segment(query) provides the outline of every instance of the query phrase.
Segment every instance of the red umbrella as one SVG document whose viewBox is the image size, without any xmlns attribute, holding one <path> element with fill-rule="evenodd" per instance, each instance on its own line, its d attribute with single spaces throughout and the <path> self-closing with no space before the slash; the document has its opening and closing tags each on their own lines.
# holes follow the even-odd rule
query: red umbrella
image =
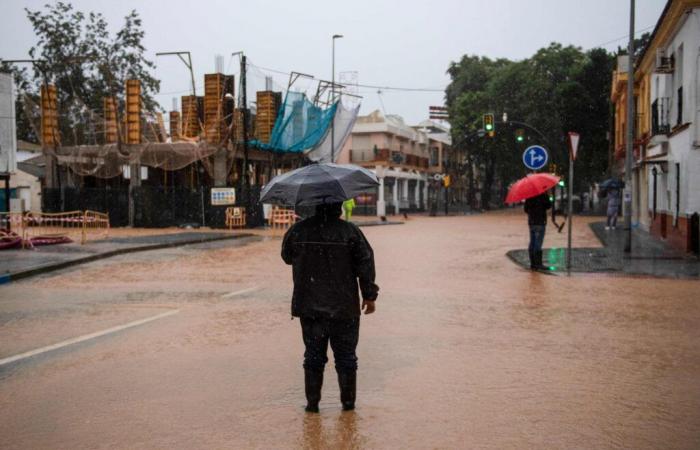
<svg viewBox="0 0 700 450">
<path fill-rule="evenodd" d="M 534 174 L 530 174 L 514 183 L 511 187 L 506 198 L 506 203 L 514 203 L 540 195 L 556 185 L 559 181 L 561 177 L 546 173 L 538 173 Z"/>
</svg>

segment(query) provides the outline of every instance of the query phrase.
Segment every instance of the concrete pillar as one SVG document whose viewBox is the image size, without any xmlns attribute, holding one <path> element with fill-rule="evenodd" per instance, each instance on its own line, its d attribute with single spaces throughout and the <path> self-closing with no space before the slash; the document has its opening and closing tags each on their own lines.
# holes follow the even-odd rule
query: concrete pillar
<svg viewBox="0 0 700 450">
<path fill-rule="evenodd" d="M 386 215 L 386 209 L 384 193 L 384 177 L 379 177 L 378 198 L 376 206 L 377 216 L 380 217 Z"/>
<path fill-rule="evenodd" d="M 400 204 L 399 206 L 399 196 L 398 185 L 400 181 L 398 177 L 394 179 L 393 192 L 393 197 L 395 215 L 399 213 Z"/>
<path fill-rule="evenodd" d="M 401 199 L 407 201 L 409 196 L 409 181 L 408 179 L 404 179 L 402 185 L 403 191 Z"/>
<path fill-rule="evenodd" d="M 420 180 L 416 180 L 415 189 L 415 203 L 417 208 L 421 210 L 420 193 L 420 186 L 421 182 Z"/>
<path fill-rule="evenodd" d="M 219 150 L 214 156 L 214 165 L 213 169 L 214 175 L 214 187 L 225 187 L 227 183 L 228 168 L 227 165 L 227 155 L 225 150 Z"/>
<path fill-rule="evenodd" d="M 139 80 L 130 79 L 126 81 L 126 144 L 131 145 L 138 145 L 141 141 L 140 115 L 141 111 L 141 89 Z M 129 165 L 130 169 L 129 198 L 128 210 L 129 216 L 129 226 L 133 227 L 135 224 L 135 219 L 136 211 L 134 199 L 134 190 L 141 186 L 141 166 L 137 163 L 133 163 Z M 131 153 L 131 147 L 128 152 Z"/>
<path fill-rule="evenodd" d="M 385 170 L 383 166 L 376 165 L 375 168 L 375 173 L 378 178 L 379 183 L 378 192 L 377 202 L 376 206 L 377 216 L 381 217 L 386 215 L 386 209 L 384 191 L 385 188 L 384 183 L 384 178 Z"/>
<path fill-rule="evenodd" d="M 423 184 L 423 198 L 425 206 L 423 207 L 427 208 L 428 198 L 428 182 L 426 179 Z"/>
</svg>

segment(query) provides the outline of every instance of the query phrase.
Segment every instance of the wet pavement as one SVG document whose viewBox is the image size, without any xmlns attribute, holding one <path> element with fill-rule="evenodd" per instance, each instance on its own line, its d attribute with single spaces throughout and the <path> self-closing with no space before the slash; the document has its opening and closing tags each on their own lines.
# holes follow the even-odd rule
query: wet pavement
<svg viewBox="0 0 700 450">
<path fill-rule="evenodd" d="M 253 234 L 242 232 L 233 233 L 220 231 L 206 232 L 200 232 L 192 231 L 175 233 L 136 235 L 107 238 L 82 244 L 75 242 L 64 244 L 37 246 L 33 248 L 5 250 L 0 251 L 0 283 L 7 282 L 80 264 L 91 262 L 96 260 L 121 254 L 158 249 L 168 247 L 227 239 L 250 238 Z"/>
<path fill-rule="evenodd" d="M 298 320 L 290 320 L 291 270 L 279 258 L 280 238 L 266 238 L 243 246 L 224 241 L 124 255 L 0 286 L 0 447 L 9 449 L 154 448 L 534 448 L 700 448 L 700 326 L 700 304 L 697 281 L 581 274 L 564 277 L 533 273 L 514 264 L 504 256 L 509 249 L 527 246 L 527 228 L 524 214 L 515 210 L 471 216 L 451 217 L 410 217 L 403 226 L 363 229 L 375 251 L 380 292 L 375 314 L 361 318 L 357 411 L 341 412 L 332 364 L 327 367 L 320 415 L 304 414 L 301 332 Z M 82 336 L 96 337 L 4 365 L 1 360 Z M 584 219 L 575 224 L 574 243 L 600 249 L 600 243 Z M 545 247 L 562 247 L 566 236 L 548 232 Z"/>
<path fill-rule="evenodd" d="M 639 229 L 633 229 L 631 253 L 624 252 L 626 240 L 626 231 L 621 228 L 605 230 L 605 222 L 591 222 L 589 226 L 603 247 L 579 247 L 577 242 L 573 242 L 571 269 L 567 269 L 567 247 L 552 247 L 543 249 L 543 261 L 552 274 L 565 275 L 571 272 L 604 273 L 628 275 L 639 275 L 669 278 L 683 278 L 700 280 L 700 260 L 695 256 L 679 252 L 664 242 Z M 529 258 L 527 249 L 510 250 L 506 255 L 523 268 L 529 267 Z M 547 232 L 557 232 L 551 226 Z M 587 218 L 585 222 L 595 219 Z"/>
</svg>

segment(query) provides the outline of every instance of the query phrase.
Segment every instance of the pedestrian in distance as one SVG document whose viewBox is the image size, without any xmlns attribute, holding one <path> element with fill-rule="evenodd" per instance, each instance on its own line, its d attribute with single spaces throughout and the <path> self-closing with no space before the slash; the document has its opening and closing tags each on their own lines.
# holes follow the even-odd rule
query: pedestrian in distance
<svg viewBox="0 0 700 450">
<path fill-rule="evenodd" d="M 615 189 L 609 189 L 608 194 L 607 215 L 606 230 L 616 229 L 617 220 L 619 212 L 620 202 L 620 194 L 619 190 Z"/>
<path fill-rule="evenodd" d="M 547 211 L 552 207 L 552 203 L 546 192 L 537 196 L 529 198 L 525 201 L 524 210 L 528 216 L 528 223 L 530 234 L 530 240 L 528 248 L 531 270 L 535 270 L 548 269 L 542 264 L 543 256 L 542 247 L 546 230 L 547 218 Z"/>
<path fill-rule="evenodd" d="M 294 286 L 291 311 L 293 317 L 300 317 L 303 341 L 305 345 L 304 361 L 306 412 L 318 412 L 329 342 L 333 351 L 343 410 L 351 410 L 355 408 L 357 363 L 356 348 L 358 343 L 361 310 L 366 314 L 374 313 L 379 288 L 375 283 L 375 270 L 373 250 L 363 234 L 356 225 L 340 219 L 342 203 L 317 205 L 313 216 L 294 224 L 284 236 L 281 255 L 285 263 L 292 265 Z M 358 283 L 362 298 L 361 305 L 358 291 Z"/>
</svg>

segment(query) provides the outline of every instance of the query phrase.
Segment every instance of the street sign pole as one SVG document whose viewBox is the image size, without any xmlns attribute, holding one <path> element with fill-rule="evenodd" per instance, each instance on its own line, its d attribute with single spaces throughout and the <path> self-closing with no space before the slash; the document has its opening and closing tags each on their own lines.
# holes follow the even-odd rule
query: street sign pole
<svg viewBox="0 0 700 450">
<path fill-rule="evenodd" d="M 576 158 L 580 136 L 578 133 L 570 132 L 568 134 L 570 147 L 569 152 L 569 165 L 568 188 L 568 193 L 567 197 L 568 201 L 568 225 L 567 248 L 567 259 L 566 263 L 567 269 L 570 272 L 572 264 L 572 240 L 573 202 L 573 192 L 574 170 L 574 162 Z"/>
<path fill-rule="evenodd" d="M 574 167 L 574 161 L 570 152 L 569 159 L 568 193 L 568 221 L 567 254 L 567 270 L 571 270 L 572 248 L 572 221 L 573 217 L 572 204 L 573 187 Z"/>
</svg>

